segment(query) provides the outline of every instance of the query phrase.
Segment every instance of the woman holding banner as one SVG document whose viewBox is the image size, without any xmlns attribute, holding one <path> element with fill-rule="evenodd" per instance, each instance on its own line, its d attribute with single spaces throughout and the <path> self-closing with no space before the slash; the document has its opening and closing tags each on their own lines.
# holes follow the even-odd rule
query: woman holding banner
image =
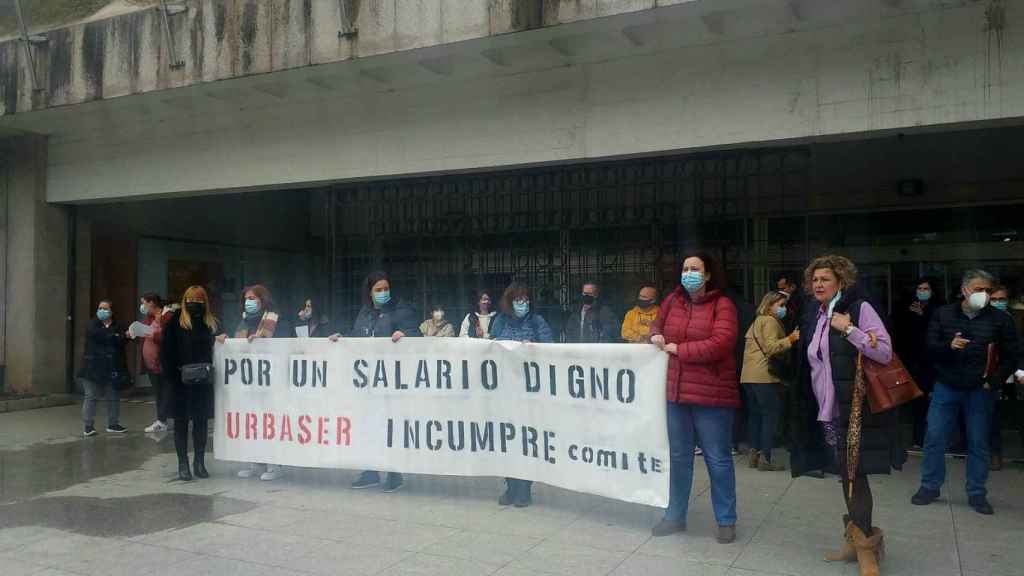
<svg viewBox="0 0 1024 576">
<path fill-rule="evenodd" d="M 202 286 L 191 286 L 184 292 L 180 309 L 175 310 L 163 328 L 160 352 L 161 369 L 166 383 L 172 391 L 172 403 L 175 422 L 174 441 L 178 459 L 178 478 L 184 481 L 191 481 L 193 470 L 197 478 L 208 478 L 204 459 L 208 430 L 208 420 L 213 414 L 213 385 L 211 379 L 215 338 L 220 335 L 220 325 L 210 309 L 208 295 Z M 190 471 L 187 450 L 189 423 L 191 419 L 194 449 L 193 467 Z"/>
<path fill-rule="evenodd" d="M 801 320 L 799 366 L 796 388 L 791 396 L 793 421 L 792 474 L 798 476 L 808 471 L 838 467 L 848 514 L 844 515 L 845 541 L 841 550 L 825 557 L 829 561 L 857 561 L 862 575 L 877 576 L 884 548 L 881 530 L 872 526 L 873 497 L 868 482 L 868 474 L 887 474 L 902 467 L 907 456 L 899 441 L 897 410 L 872 415 L 864 397 L 858 405 L 853 401 L 860 355 L 886 365 L 892 358 L 891 338 L 877 312 L 857 288 L 857 267 L 846 257 L 829 255 L 816 258 L 806 269 L 805 278 L 817 303 Z"/>
<path fill-rule="evenodd" d="M 669 504 L 662 521 L 652 530 L 653 536 L 665 536 L 685 530 L 689 498 L 692 487 L 695 447 L 699 442 L 710 477 L 712 506 L 718 525 L 717 541 L 724 544 L 735 541 L 736 507 L 735 469 L 731 452 L 733 421 L 740 401 L 734 351 L 738 330 L 736 306 L 723 294 L 727 281 L 720 266 L 709 253 L 694 252 L 684 260 L 679 286 L 665 299 L 651 328 L 651 342 L 669 353 L 667 380 L 667 420 L 670 449 L 670 485 Z"/>
<path fill-rule="evenodd" d="M 241 307 L 242 319 L 235 331 L 234 338 L 245 338 L 251 341 L 258 338 L 274 338 L 277 331 L 279 316 L 275 311 L 273 299 L 269 290 L 262 285 L 257 284 L 246 288 L 243 292 Z M 283 475 L 282 466 L 270 464 L 265 465 L 253 463 L 237 473 L 240 478 L 250 478 L 258 474 L 260 479 L 264 481 L 274 481 Z"/>
<path fill-rule="evenodd" d="M 491 327 L 491 334 L 495 340 L 549 343 L 553 342 L 552 331 L 545 320 L 531 308 L 531 296 L 529 288 L 523 283 L 513 282 L 504 292 L 500 305 L 501 313 L 494 321 Z M 498 498 L 501 506 L 513 505 L 520 508 L 529 506 L 532 502 L 532 481 L 506 477 L 506 491 Z"/>
<path fill-rule="evenodd" d="M 403 301 L 397 301 L 392 297 L 390 280 L 386 273 L 378 271 L 368 274 L 364 284 L 364 303 L 354 323 L 350 337 L 388 337 L 396 343 L 405 336 L 419 336 L 417 316 L 414 309 Z M 363 489 L 381 484 L 378 471 L 364 471 L 352 484 L 352 489 Z M 382 489 L 385 492 L 394 492 L 401 488 L 404 482 L 403 474 L 396 472 L 389 472 Z M 336 335 L 331 337 L 334 342 L 338 339 Z"/>
</svg>

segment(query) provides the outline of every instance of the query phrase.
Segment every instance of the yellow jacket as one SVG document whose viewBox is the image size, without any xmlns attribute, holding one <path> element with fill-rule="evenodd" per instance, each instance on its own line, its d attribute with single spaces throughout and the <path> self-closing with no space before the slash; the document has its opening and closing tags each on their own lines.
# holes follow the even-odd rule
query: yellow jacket
<svg viewBox="0 0 1024 576">
<path fill-rule="evenodd" d="M 624 319 L 621 330 L 622 339 L 631 343 L 646 343 L 649 337 L 650 327 L 657 316 L 659 309 L 659 305 L 653 305 L 645 310 L 637 306 L 628 311 Z"/>
<path fill-rule="evenodd" d="M 780 383 L 780 379 L 774 375 L 770 373 L 768 358 L 787 353 L 792 347 L 793 343 L 786 335 L 782 323 L 772 316 L 758 315 L 745 335 L 745 347 L 740 383 Z"/>
</svg>

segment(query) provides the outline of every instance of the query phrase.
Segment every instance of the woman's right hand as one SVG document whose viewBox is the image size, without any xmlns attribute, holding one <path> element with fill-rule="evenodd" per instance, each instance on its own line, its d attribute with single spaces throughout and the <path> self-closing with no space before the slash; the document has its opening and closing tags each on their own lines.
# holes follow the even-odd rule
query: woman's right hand
<svg viewBox="0 0 1024 576">
<path fill-rule="evenodd" d="M 226 334 L 221 334 L 217 336 L 216 337 L 216 343 L 221 344 L 225 343 L 227 337 Z"/>
<path fill-rule="evenodd" d="M 792 345 L 798 342 L 800 338 L 800 331 L 799 329 L 795 329 L 788 337 Z"/>
<path fill-rule="evenodd" d="M 650 342 L 662 350 L 665 350 L 666 343 L 663 335 L 658 334 L 651 337 Z"/>
<path fill-rule="evenodd" d="M 334 333 L 336 334 L 333 334 L 328 337 L 329 341 L 334 342 L 336 342 L 340 340 L 341 336 L 339 333 Z"/>
</svg>

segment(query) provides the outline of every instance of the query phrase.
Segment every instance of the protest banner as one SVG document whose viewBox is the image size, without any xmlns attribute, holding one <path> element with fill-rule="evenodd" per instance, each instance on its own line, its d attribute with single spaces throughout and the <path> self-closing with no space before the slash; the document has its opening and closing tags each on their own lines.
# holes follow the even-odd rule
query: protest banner
<svg viewBox="0 0 1024 576">
<path fill-rule="evenodd" d="M 667 505 L 669 456 L 665 406 L 666 354 L 649 345 L 605 344 L 540 344 L 453 338 L 406 338 L 397 343 L 385 338 L 352 338 L 333 343 L 325 339 L 231 339 L 215 347 L 216 457 L 223 460 L 321 468 L 365 469 L 442 475 L 510 477 L 537 481 L 576 491 L 660 507 Z"/>
</svg>

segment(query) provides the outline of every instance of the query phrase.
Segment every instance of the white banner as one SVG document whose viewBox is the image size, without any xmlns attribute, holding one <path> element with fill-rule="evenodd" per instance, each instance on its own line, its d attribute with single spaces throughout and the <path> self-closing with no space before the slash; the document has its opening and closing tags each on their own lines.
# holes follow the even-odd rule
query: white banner
<svg viewBox="0 0 1024 576">
<path fill-rule="evenodd" d="M 538 344 L 454 338 L 354 339 L 333 343 L 325 339 L 229 340 L 215 349 L 216 422 L 215 451 L 217 459 L 320 468 L 364 469 L 443 475 L 514 477 L 627 501 L 662 507 L 667 506 L 669 454 L 666 426 L 666 354 L 647 344 Z"/>
</svg>

